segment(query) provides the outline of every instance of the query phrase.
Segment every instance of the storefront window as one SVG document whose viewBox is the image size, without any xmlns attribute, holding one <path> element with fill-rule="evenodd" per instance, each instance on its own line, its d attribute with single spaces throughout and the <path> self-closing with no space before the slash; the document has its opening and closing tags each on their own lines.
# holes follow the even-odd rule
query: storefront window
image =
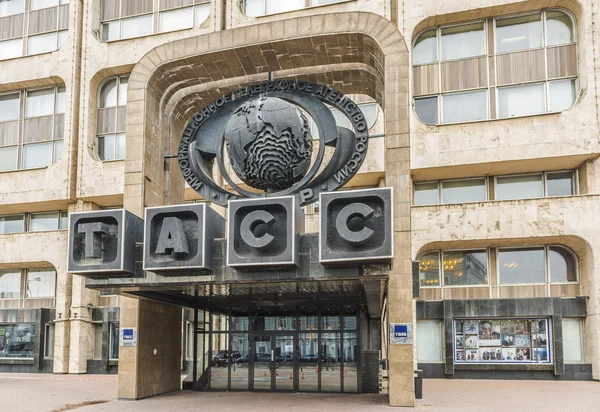
<svg viewBox="0 0 600 412">
<path fill-rule="evenodd" d="M 510 319 L 476 320 L 454 320 L 454 363 L 551 363 L 550 336 L 547 319 Z"/>
<path fill-rule="evenodd" d="M 109 360 L 118 360 L 119 354 L 119 323 L 110 323 L 109 351 Z"/>
<path fill-rule="evenodd" d="M 0 358 L 33 358 L 35 339 L 35 329 L 33 324 L 15 324 L 13 325 L 0 325 Z"/>
</svg>

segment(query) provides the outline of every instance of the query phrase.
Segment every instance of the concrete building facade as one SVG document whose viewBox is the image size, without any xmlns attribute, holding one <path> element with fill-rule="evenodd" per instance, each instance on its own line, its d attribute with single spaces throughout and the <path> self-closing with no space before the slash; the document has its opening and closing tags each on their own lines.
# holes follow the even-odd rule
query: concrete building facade
<svg viewBox="0 0 600 412">
<path fill-rule="evenodd" d="M 388 369 L 390 405 L 411 406 L 414 402 L 414 370 L 422 369 L 426 377 L 526 379 L 600 379 L 600 220 L 600 162 L 600 33 L 596 18 L 598 5 L 590 0 L 505 2 L 497 0 L 402 2 L 395 0 L 244 0 L 12 0 L 0 2 L 0 355 L 0 371 L 119 374 L 119 398 L 138 399 L 180 389 L 197 356 L 197 316 L 211 328 L 210 351 L 219 349 L 213 331 L 223 331 L 211 313 L 149 299 L 139 299 L 125 290 L 103 286 L 67 272 L 67 221 L 69 213 L 122 208 L 142 218 L 146 207 L 205 201 L 186 184 L 174 158 L 184 128 L 197 112 L 224 93 L 271 78 L 303 80 L 330 86 L 354 98 L 369 120 L 370 146 L 364 165 L 344 189 L 392 187 L 395 254 L 386 274 L 378 315 L 364 315 L 370 337 L 360 350 L 378 350 Z M 412 324 L 414 345 L 390 345 L 390 324 Z M 306 234 L 319 232 L 318 203 L 305 207 Z M 137 328 L 137 347 L 119 347 L 119 329 Z M 231 366 L 226 389 L 234 390 Z M 226 209 L 212 205 L 223 216 Z"/>
</svg>

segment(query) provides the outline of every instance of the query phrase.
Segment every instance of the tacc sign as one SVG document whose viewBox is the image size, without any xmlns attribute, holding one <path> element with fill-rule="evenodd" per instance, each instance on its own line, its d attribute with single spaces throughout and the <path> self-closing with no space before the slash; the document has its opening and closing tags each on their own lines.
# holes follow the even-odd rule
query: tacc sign
<svg viewBox="0 0 600 412">
<path fill-rule="evenodd" d="M 281 267 L 298 265 L 299 236 L 304 231 L 304 215 L 295 196 L 284 196 L 230 201 L 228 213 L 229 229 L 225 237 L 225 219 L 206 204 L 192 204 L 146 208 L 144 220 L 123 210 L 74 213 L 70 215 L 69 232 L 69 255 L 68 272 L 89 275 L 136 274 L 135 250 L 137 243 L 144 242 L 143 270 L 170 273 L 183 270 L 211 271 L 213 267 L 213 240 L 227 237 L 227 265 L 236 268 Z M 321 264 L 350 265 L 359 263 L 388 261 L 393 256 L 392 193 L 390 188 L 325 193 L 321 194 L 319 246 Z"/>
</svg>

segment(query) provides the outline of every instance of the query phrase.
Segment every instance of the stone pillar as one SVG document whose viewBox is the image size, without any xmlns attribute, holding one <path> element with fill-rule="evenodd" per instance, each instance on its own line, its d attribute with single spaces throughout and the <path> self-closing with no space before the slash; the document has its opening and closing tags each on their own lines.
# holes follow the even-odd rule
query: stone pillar
<svg viewBox="0 0 600 412">
<path fill-rule="evenodd" d="M 137 327 L 137 347 L 119 347 L 119 365 L 118 398 L 122 400 L 132 400 L 145 398 L 181 389 L 181 329 L 182 313 L 181 308 L 153 301 L 128 298 L 122 298 L 120 312 L 120 328 Z"/>
</svg>

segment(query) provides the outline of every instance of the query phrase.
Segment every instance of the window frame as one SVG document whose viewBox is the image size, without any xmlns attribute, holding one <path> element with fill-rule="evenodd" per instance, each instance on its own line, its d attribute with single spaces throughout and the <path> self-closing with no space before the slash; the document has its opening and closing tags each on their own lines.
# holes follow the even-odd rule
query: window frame
<svg viewBox="0 0 600 412">
<path fill-rule="evenodd" d="M 118 353 L 119 352 L 120 352 L 119 348 L 120 342 L 119 343 L 120 327 L 120 322 L 109 322 L 109 326 L 108 353 L 108 360 L 111 361 L 117 361 L 119 360 L 118 356 L 117 358 L 112 358 L 113 354 L 112 352 L 114 341 L 113 332 L 113 328 L 115 328 L 119 330 L 119 331 L 116 338 L 117 340 L 116 345 Z"/>
<path fill-rule="evenodd" d="M 54 323 L 44 323 L 44 336 L 43 359 L 53 359 L 54 350 L 55 332 Z M 50 341 L 49 339 L 50 335 L 51 337 Z M 49 349 L 50 353 L 47 353 Z"/>
<path fill-rule="evenodd" d="M 439 284 L 437 285 L 425 286 L 420 284 L 420 278 L 419 281 L 420 288 L 460 288 L 483 287 L 491 287 L 491 270 L 492 266 L 490 248 L 479 248 L 475 247 L 473 248 L 465 248 L 441 249 L 426 251 L 420 254 L 417 260 L 420 261 L 422 256 L 427 254 L 438 253 L 438 278 Z M 455 252 L 486 252 L 486 265 L 487 283 L 483 284 L 455 285 L 446 285 L 445 280 L 444 265 L 443 261 L 444 257 L 444 252 L 450 253 Z"/>
<path fill-rule="evenodd" d="M 337 4 L 342 3 L 350 2 L 356 0 L 338 0 L 330 3 L 322 4 L 313 4 L 313 0 L 305 0 L 305 6 L 301 8 L 284 11 L 272 13 L 266 13 L 266 0 L 261 0 L 263 7 L 263 14 L 251 16 L 246 13 L 246 0 L 239 3 L 241 12 L 245 17 L 252 18 L 259 18 L 269 16 L 274 16 L 286 13 L 290 13 L 308 9 L 312 8 L 328 6 Z"/>
<path fill-rule="evenodd" d="M 119 105 L 122 80 L 126 80 L 128 86 L 131 73 L 119 74 L 121 75 L 110 76 L 103 80 L 98 87 L 98 91 L 96 101 L 96 120 L 98 119 L 100 110 L 107 109 L 114 109 L 115 113 L 114 114 L 115 131 L 108 133 L 98 133 L 98 130 L 95 131 L 95 136 L 93 146 L 94 150 L 93 151 L 97 161 L 104 163 L 107 162 L 113 162 L 124 161 L 126 157 L 118 158 L 119 148 L 118 141 L 121 134 L 126 141 L 126 131 L 117 131 L 119 108 L 127 108 L 127 99 L 124 105 Z M 99 148 L 100 148 L 99 141 L 100 137 L 104 138 L 114 136 L 114 148 L 113 152 L 114 158 L 106 160 L 104 160 L 100 157 Z M 115 99 L 116 105 L 112 106 L 102 106 L 102 90 L 111 80 L 116 80 L 115 88 L 116 90 L 116 95 Z"/>
<path fill-rule="evenodd" d="M 495 201 L 505 201 L 526 200 L 548 198 L 561 198 L 579 195 L 578 169 L 567 169 L 565 170 L 558 170 L 539 172 L 525 173 L 502 175 L 494 175 L 494 197 Z M 542 197 L 533 197 L 509 199 L 498 199 L 497 189 L 498 191 L 498 183 L 497 179 L 506 177 L 508 178 L 526 176 L 531 176 L 534 175 L 542 175 Z M 548 196 L 547 179 L 547 174 L 561 173 L 565 173 L 567 172 L 571 172 L 572 191 L 574 192 L 570 195 L 554 196 Z"/>
<path fill-rule="evenodd" d="M 479 177 L 457 178 L 450 179 L 436 180 L 432 180 L 413 182 L 413 202 L 412 206 L 420 207 L 421 206 L 432 206 L 449 205 L 468 204 L 472 204 L 486 202 L 490 201 L 489 185 L 488 176 L 483 176 Z M 479 201 L 472 201 L 456 203 L 443 203 L 443 183 L 449 182 L 466 181 L 470 180 L 484 180 L 485 194 L 485 200 Z M 414 201 L 415 186 L 421 184 L 432 184 L 436 182 L 438 186 L 437 190 L 438 194 L 438 202 L 433 204 L 415 204 Z"/>
<path fill-rule="evenodd" d="M 22 284 L 22 299 L 27 300 L 35 300 L 56 299 L 57 291 L 58 273 L 56 269 L 52 268 L 27 268 L 23 269 Z M 53 296 L 27 296 L 28 278 L 30 271 L 35 272 L 54 272 L 53 292 Z"/>
<path fill-rule="evenodd" d="M 435 319 L 418 319 L 414 329 L 417 329 L 419 323 L 424 324 L 431 324 L 436 323 L 438 327 L 439 338 L 440 348 L 439 356 L 440 360 L 419 359 L 418 356 L 419 351 L 418 350 L 418 332 L 415 341 L 415 346 L 417 346 L 417 361 L 420 363 L 434 363 L 441 364 L 445 363 L 445 349 L 443 331 L 443 321 Z"/>
<path fill-rule="evenodd" d="M 23 273 L 23 269 L 8 269 L 4 270 L 4 269 L 0 271 L 0 275 L 9 274 L 14 274 L 18 273 L 19 275 L 19 283 L 18 281 L 19 286 L 17 294 L 17 297 L 0 297 L 0 301 L 13 300 L 18 300 L 22 299 L 22 293 Z"/>
<path fill-rule="evenodd" d="M 438 98 L 439 103 L 438 120 L 437 125 L 443 124 L 444 125 L 465 124 L 477 122 L 481 122 L 490 120 L 490 96 L 489 87 L 485 88 L 477 88 L 463 89 L 444 93 L 440 92 L 437 96 L 441 96 L 441 99 Z M 476 92 L 485 92 L 486 114 L 486 118 L 478 120 L 470 120 L 454 122 L 444 122 L 444 96 L 450 96 L 460 94 L 466 94 L 473 93 Z M 482 56 L 472 57 L 475 58 Z"/>
</svg>

